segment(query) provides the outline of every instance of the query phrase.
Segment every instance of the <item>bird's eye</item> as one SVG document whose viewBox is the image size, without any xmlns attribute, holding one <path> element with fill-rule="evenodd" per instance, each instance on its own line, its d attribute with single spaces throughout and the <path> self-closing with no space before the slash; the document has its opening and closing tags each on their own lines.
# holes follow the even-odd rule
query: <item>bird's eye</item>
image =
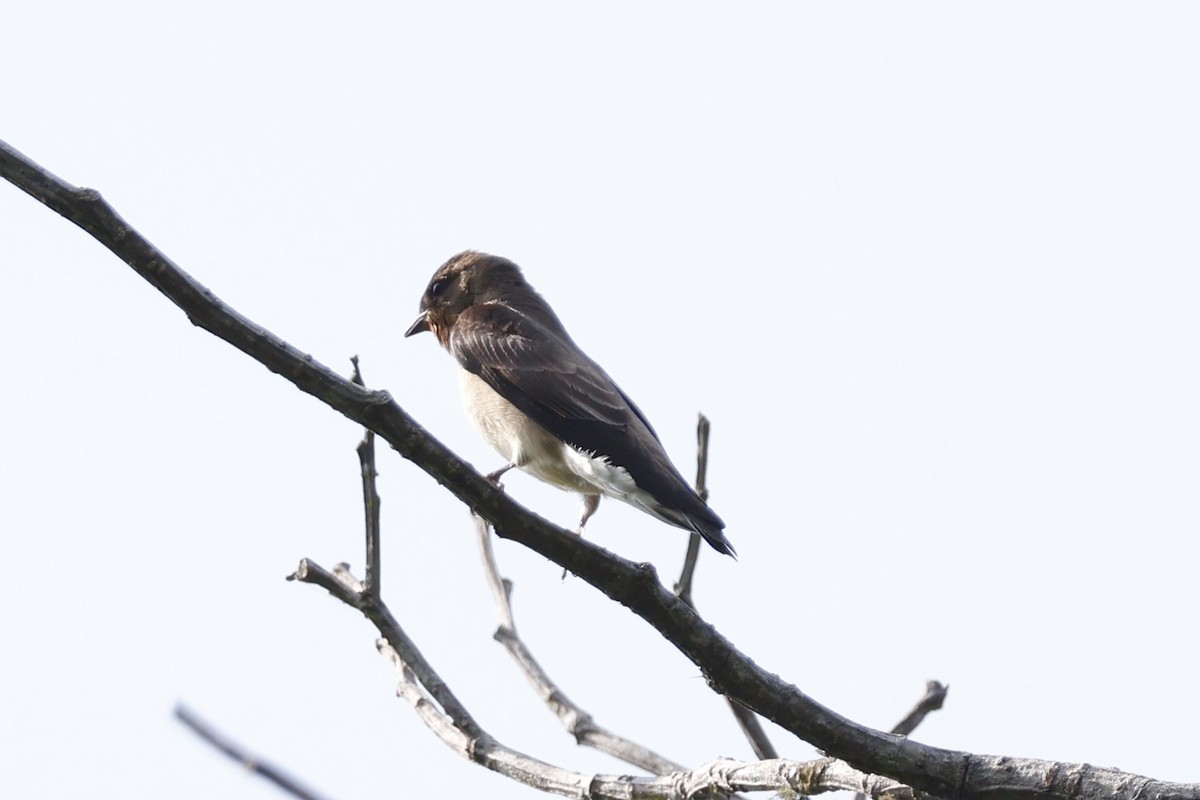
<svg viewBox="0 0 1200 800">
<path fill-rule="evenodd" d="M 436 297 L 440 296 L 450 282 L 447 278 L 440 278 L 432 283 L 429 288 L 429 292 L 431 296 Z"/>
</svg>

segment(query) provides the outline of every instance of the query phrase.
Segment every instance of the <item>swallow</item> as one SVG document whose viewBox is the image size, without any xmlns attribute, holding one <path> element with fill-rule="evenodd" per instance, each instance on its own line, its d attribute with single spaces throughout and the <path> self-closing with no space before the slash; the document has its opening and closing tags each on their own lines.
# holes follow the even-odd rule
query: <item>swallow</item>
<svg viewBox="0 0 1200 800">
<path fill-rule="evenodd" d="M 585 506 L 576 532 L 580 534 L 604 495 L 621 500 L 669 524 L 698 534 L 718 552 L 737 557 L 723 531 L 725 524 L 694 491 L 671 462 L 648 419 L 606 372 L 576 345 L 551 307 L 524 277 L 518 266 L 506 258 L 469 250 L 451 258 L 435 272 L 420 301 L 420 314 L 405 334 L 406 338 L 430 330 L 459 363 L 460 390 L 468 415 L 481 435 L 508 463 L 486 476 L 494 482 L 515 467 L 565 491 L 581 493 Z"/>
</svg>

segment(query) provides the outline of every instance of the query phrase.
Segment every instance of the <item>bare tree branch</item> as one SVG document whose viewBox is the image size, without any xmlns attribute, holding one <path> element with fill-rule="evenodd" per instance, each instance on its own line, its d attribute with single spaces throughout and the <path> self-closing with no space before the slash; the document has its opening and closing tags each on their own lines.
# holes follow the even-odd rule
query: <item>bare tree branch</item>
<svg viewBox="0 0 1200 800">
<path fill-rule="evenodd" d="M 339 412 L 370 429 L 490 522 L 499 536 L 519 542 L 566 569 L 643 618 L 696 665 L 714 690 L 730 697 L 834 757 L 842 758 L 865 771 L 884 775 L 931 794 L 962 799 L 1002 794 L 1007 798 L 1105 798 L 1139 800 L 1200 800 L 1200 785 L 1161 781 L 1088 765 L 972 754 L 924 745 L 850 721 L 819 704 L 774 673 L 758 666 L 661 584 L 653 567 L 619 558 L 524 509 L 430 435 L 382 391 L 366 391 L 229 308 L 132 228 L 95 191 L 75 187 L 54 176 L 0 141 L 0 175 L 92 235 L 188 314 L 189 320 L 231 344 Z M 382 613 L 378 604 L 356 600 L 373 621 Z M 474 723 L 452 713 L 460 724 Z M 298 574 L 313 567 L 304 562 Z"/>
<path fill-rule="evenodd" d="M 277 787 L 301 800 L 324 800 L 323 796 L 305 787 L 297 780 L 284 771 L 253 755 L 226 737 L 201 719 L 183 705 L 177 705 L 174 714 L 177 719 L 202 739 L 227 756 L 243 765 L 246 769 L 276 785 Z"/>
</svg>

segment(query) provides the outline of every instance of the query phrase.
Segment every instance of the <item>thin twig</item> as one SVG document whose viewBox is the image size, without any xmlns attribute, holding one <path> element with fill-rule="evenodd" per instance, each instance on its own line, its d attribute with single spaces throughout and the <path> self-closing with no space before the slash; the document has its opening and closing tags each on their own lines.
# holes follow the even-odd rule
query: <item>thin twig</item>
<svg viewBox="0 0 1200 800">
<path fill-rule="evenodd" d="M 695 570 L 701 549 L 702 537 L 692 531 L 688 537 L 684 563 L 679 580 L 675 584 L 674 591 L 677 596 L 689 605 L 693 605 L 692 598 L 692 589 Z"/>
<path fill-rule="evenodd" d="M 694 575 L 701 547 L 701 537 L 693 532 L 689 537 L 683 566 L 680 577 L 674 587 L 674 593 L 687 604 L 694 607 L 692 600 L 692 588 Z M 697 472 L 695 488 L 701 499 L 707 502 L 708 494 L 707 481 L 708 449 L 710 429 L 710 422 L 704 414 L 698 416 L 697 435 L 698 444 L 697 457 Z"/>
<path fill-rule="evenodd" d="M 893 734 L 909 736 L 930 712 L 941 709 L 948 692 L 948 686 L 934 680 L 927 681 L 925 694 L 905 717 L 890 730 Z"/>
<path fill-rule="evenodd" d="M 381 549 L 380 524 L 381 500 L 376 488 L 377 475 L 374 442 L 376 434 L 368 427 L 364 433 L 364 437 L 357 448 L 361 471 L 364 502 L 365 526 L 366 574 L 364 580 L 364 590 L 378 599 L 381 595 L 381 571 L 380 567 Z M 352 382 L 366 388 L 360 371 L 358 355 L 352 357 L 353 371 Z"/>
<path fill-rule="evenodd" d="M 762 760 L 778 758 L 778 754 L 755 713 L 727 695 L 725 699 L 741 730 L 746 737 L 756 757 Z M 701 538 L 693 533 L 689 539 L 681 575 L 674 587 L 674 594 L 691 608 L 696 609 L 692 594 L 694 574 L 700 550 Z M 710 420 L 703 414 L 699 414 L 697 428 L 697 470 L 695 488 L 698 495 L 706 502 L 708 497 L 707 476 L 711 427 Z"/>
<path fill-rule="evenodd" d="M 476 535 L 484 565 L 484 574 L 493 597 L 495 607 L 500 618 L 499 628 L 516 634 L 515 621 L 511 605 L 512 584 L 510 580 L 502 577 L 499 572 L 492 542 L 490 525 L 478 514 L 472 512 L 472 519 L 475 525 Z"/>
<path fill-rule="evenodd" d="M 301 800 L 324 800 L 323 796 L 302 785 L 298 780 L 290 776 L 286 772 L 251 754 L 195 715 L 192 711 L 181 704 L 176 706 L 173 716 L 202 739 L 230 758 L 240 763 L 249 771 L 271 782 L 284 791 Z"/>
<path fill-rule="evenodd" d="M 473 514 L 486 578 L 494 599 L 500 622 L 494 636 L 509 652 L 538 694 L 578 743 L 597 749 L 656 775 L 662 775 L 685 770 L 682 766 L 643 746 L 615 734 L 596 724 L 590 714 L 571 701 L 548 675 L 535 658 L 517 633 L 511 603 L 512 582 L 501 577 L 492 545 L 490 528 L 485 519 Z"/>
</svg>

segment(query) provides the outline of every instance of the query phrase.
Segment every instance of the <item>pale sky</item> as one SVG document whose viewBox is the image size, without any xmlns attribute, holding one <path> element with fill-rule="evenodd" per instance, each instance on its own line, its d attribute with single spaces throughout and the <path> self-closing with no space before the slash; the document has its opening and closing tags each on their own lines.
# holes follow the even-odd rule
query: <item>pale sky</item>
<svg viewBox="0 0 1200 800">
<path fill-rule="evenodd" d="M 682 4 L 443 3 L 316 6 L 210 3 L 191 14 L 150 3 L 27 4 L 6 14 L 0 137 L 69 182 L 98 189 L 132 225 L 239 311 L 341 372 L 358 353 L 367 379 L 484 472 L 501 465 L 461 412 L 453 362 L 430 337 L 402 338 L 431 272 L 453 252 L 476 247 L 515 259 L 583 346 L 648 414 L 683 473 L 693 474 L 696 412 L 713 419 L 711 498 L 741 561 L 703 555 L 696 592 L 700 610 L 743 650 L 829 707 L 865 724 L 890 728 L 935 678 L 951 684 L 948 702 L 913 738 L 947 748 L 1111 765 L 1162 779 L 1195 780 L 1196 538 L 1200 530 L 1200 241 L 1200 6 L 1188 3 L 840 3 Z M 394 695 L 395 679 L 364 619 L 315 588 L 284 582 L 300 558 L 362 567 L 358 428 L 203 331 L 87 235 L 5 182 L 0 192 L 0 359 L 8 376 L 0 425 L 0 523 L 8 567 L 0 593 L 0 782 L 14 798 L 269 798 L 277 791 L 218 756 L 171 719 L 177 701 L 330 797 L 534 797 L 536 793 L 457 758 Z M 381 451 L 386 598 L 402 623 L 485 728 L 511 747 L 580 772 L 628 772 L 618 761 L 574 745 L 491 636 L 496 623 L 464 508 L 406 460 Z M 501 542 L 522 634 L 560 686 L 604 725 L 688 765 L 751 751 L 694 666 L 635 617 L 535 554 Z M 593 541 L 674 577 L 687 539 L 681 532 L 610 500 L 588 526 Z M 514 475 L 509 493 L 542 515 L 573 526 L 578 499 Z M 772 728 L 785 756 L 811 758 L 812 748 Z"/>
</svg>

